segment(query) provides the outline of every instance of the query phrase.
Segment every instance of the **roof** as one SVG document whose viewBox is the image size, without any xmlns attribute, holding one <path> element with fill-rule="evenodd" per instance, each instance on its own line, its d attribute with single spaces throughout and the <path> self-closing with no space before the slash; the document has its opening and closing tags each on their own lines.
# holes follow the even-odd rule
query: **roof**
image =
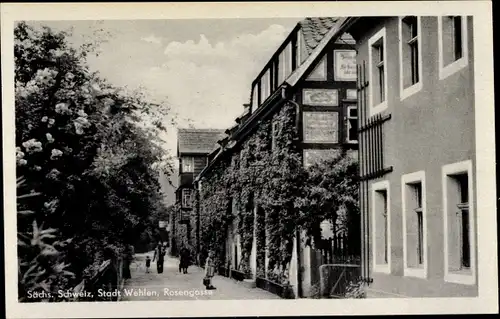
<svg viewBox="0 0 500 319">
<path fill-rule="evenodd" d="M 310 50 L 307 58 L 286 80 L 268 99 L 270 100 L 280 96 L 282 101 L 287 98 L 282 96 L 283 88 L 286 92 L 287 87 L 294 87 L 297 83 L 304 75 L 307 70 L 320 58 L 320 54 L 332 39 L 351 44 L 355 39 L 349 34 L 344 33 L 358 18 L 342 17 L 344 18 L 306 18 L 299 23 L 303 29 L 304 40 L 306 41 L 307 50 Z M 250 123 L 254 121 L 264 113 L 264 108 L 260 107 L 255 112 L 244 115 L 249 117 L 245 122 L 240 124 L 235 132 L 231 133 L 232 144 L 226 149 L 230 149 L 235 145 L 234 134 L 239 135 L 242 131 L 246 130 Z M 217 160 L 225 150 L 224 148 L 217 148 L 212 151 L 216 155 L 198 175 L 195 180 L 198 181 L 211 167 Z M 268 103 L 265 107 L 269 107 L 271 105 Z"/>
<path fill-rule="evenodd" d="M 224 129 L 178 129 L 178 154 L 183 153 L 190 153 L 207 154 L 213 151 L 217 145 L 217 141 L 225 136 Z"/>
<path fill-rule="evenodd" d="M 335 17 L 309 17 L 299 22 L 304 38 L 306 44 L 306 48 L 309 54 L 311 54 L 325 36 L 335 25 L 338 22 L 339 18 Z M 341 39 L 347 42 L 352 42 L 353 38 L 348 34 L 342 34 Z"/>
<path fill-rule="evenodd" d="M 317 42 L 314 49 L 311 53 L 301 65 L 286 79 L 286 83 L 294 87 L 303 76 L 304 74 L 311 66 L 319 58 L 320 54 L 327 45 L 333 38 L 337 37 L 337 38 L 344 34 L 344 30 L 348 24 L 352 23 L 352 20 L 348 18 L 331 18 L 336 20 L 332 27 L 323 35 L 319 41 L 317 40 L 319 37 L 314 36 Z M 314 29 L 318 29 L 318 24 L 311 23 L 310 26 L 315 25 Z M 307 18 L 313 21 L 316 19 L 326 19 L 324 18 Z M 325 30 L 321 29 L 321 33 Z M 306 19 L 302 21 L 306 21 Z"/>
</svg>

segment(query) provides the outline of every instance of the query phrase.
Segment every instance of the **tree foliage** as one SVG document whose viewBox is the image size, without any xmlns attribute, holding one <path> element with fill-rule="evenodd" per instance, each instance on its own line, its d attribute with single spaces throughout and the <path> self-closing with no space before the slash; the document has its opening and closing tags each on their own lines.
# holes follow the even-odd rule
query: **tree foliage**
<svg viewBox="0 0 500 319">
<path fill-rule="evenodd" d="M 56 249 L 75 279 L 67 282 L 71 287 L 103 261 L 105 249 L 111 247 L 118 255 L 126 245 L 135 244 L 144 232 L 152 233 L 156 216 L 164 211 L 158 180 L 158 170 L 170 174 L 172 166 L 169 155 L 162 149 L 162 142 L 159 138 L 161 131 L 165 130 L 162 124 L 168 113 L 167 105 L 151 102 L 142 91 L 128 91 L 114 87 L 96 73 L 90 71 L 86 61 L 87 56 L 96 47 L 88 43 L 79 48 L 68 45 L 68 32 L 55 32 L 47 27 L 37 29 L 21 21 L 15 28 L 15 82 L 16 148 L 17 176 L 24 176 L 26 188 L 41 194 L 19 203 L 18 210 L 34 212 L 18 218 L 18 232 L 30 236 L 41 233 L 36 228 L 42 224 L 50 228 L 50 236 L 54 236 L 63 241 L 71 239 L 66 246 Z M 25 276 L 30 258 L 19 245 L 20 277 Z"/>
</svg>

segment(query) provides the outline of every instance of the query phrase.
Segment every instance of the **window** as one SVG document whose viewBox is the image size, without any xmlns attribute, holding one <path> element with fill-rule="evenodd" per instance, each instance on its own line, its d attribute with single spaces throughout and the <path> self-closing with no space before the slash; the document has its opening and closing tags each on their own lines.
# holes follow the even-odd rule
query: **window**
<svg viewBox="0 0 500 319">
<path fill-rule="evenodd" d="M 423 171 L 402 176 L 403 232 L 404 270 L 404 276 L 411 276 L 425 278 L 427 277 L 427 259 L 426 255 L 427 239 L 425 192 L 425 173 Z"/>
<path fill-rule="evenodd" d="M 386 95 L 387 89 L 387 69 L 386 65 L 387 57 L 386 50 L 385 27 L 369 39 L 369 70 L 370 84 L 369 88 L 370 92 L 370 114 L 373 115 L 381 111 L 387 107 L 387 99 Z"/>
<path fill-rule="evenodd" d="M 412 16 L 407 16 L 399 18 L 399 35 L 400 39 L 399 43 L 400 67 L 400 94 L 402 99 L 403 99 L 419 91 L 422 87 L 421 79 L 422 75 L 421 62 L 422 64 L 421 51 L 421 42 L 420 38 L 421 30 L 421 26 L 420 17 Z"/>
<path fill-rule="evenodd" d="M 182 192 L 182 207 L 185 208 L 191 208 L 192 206 L 192 193 L 191 189 L 183 189 Z"/>
<path fill-rule="evenodd" d="M 270 77 L 270 70 L 267 70 L 264 74 L 261 79 L 261 103 L 262 103 L 269 97 L 270 93 L 271 84 Z"/>
<path fill-rule="evenodd" d="M 463 68 L 468 64 L 467 49 L 467 16 L 444 16 L 438 18 L 439 63 L 440 79 L 443 79 Z"/>
<path fill-rule="evenodd" d="M 355 106 L 348 106 L 347 109 L 347 142 L 350 143 L 357 143 L 358 141 L 357 131 L 358 129 L 358 120 L 357 107 Z"/>
<path fill-rule="evenodd" d="M 472 196 L 472 165 L 471 160 L 443 166 L 443 195 L 444 243 L 445 265 L 445 280 L 452 282 L 466 284 L 475 284 L 475 253 L 474 238 L 475 234 L 474 225 L 474 214 Z"/>
<path fill-rule="evenodd" d="M 288 77 L 292 72 L 292 57 L 291 48 L 292 48 L 291 44 L 288 44 L 279 55 L 278 72 L 278 81 L 277 86 L 281 85 Z"/>
<path fill-rule="evenodd" d="M 391 242 L 389 196 L 389 181 L 382 181 L 372 184 L 372 221 L 373 227 L 372 231 L 373 241 L 373 258 L 374 266 L 373 264 L 374 271 L 379 272 L 390 273 L 391 255 Z"/>
<path fill-rule="evenodd" d="M 193 173 L 194 171 L 194 158 L 192 157 L 184 157 L 181 159 L 182 163 L 182 172 L 185 173 Z"/>
<path fill-rule="evenodd" d="M 258 92 L 258 85 L 255 85 L 252 90 L 252 94 L 251 109 L 253 111 L 257 109 L 259 105 L 259 102 L 258 97 L 259 99 Z"/>
</svg>

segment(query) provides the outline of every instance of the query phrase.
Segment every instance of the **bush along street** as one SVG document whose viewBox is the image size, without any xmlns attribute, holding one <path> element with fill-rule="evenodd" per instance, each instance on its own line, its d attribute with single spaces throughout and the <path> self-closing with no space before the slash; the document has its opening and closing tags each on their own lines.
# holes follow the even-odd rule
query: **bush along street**
<svg viewBox="0 0 500 319">
<path fill-rule="evenodd" d="M 166 129 L 160 124 L 168 114 L 168 108 L 160 103 L 149 101 L 141 91 L 128 92 L 110 85 L 96 73 L 90 71 L 86 62 L 87 56 L 98 52 L 99 40 L 75 48 L 68 44 L 69 33 L 53 31 L 47 27 L 35 28 L 21 21 L 15 28 L 15 57 L 16 173 L 20 178 L 18 188 L 18 222 L 19 300 L 24 301 L 57 301 L 57 289 L 70 289 L 94 273 L 107 256 L 106 251 L 111 250 L 116 257 L 121 256 L 127 247 L 135 244 L 138 239 L 154 240 L 157 215 L 165 214 L 158 181 L 158 171 L 171 172 L 170 158 L 161 148 L 160 132 Z M 34 292 L 38 292 L 48 298 L 27 298 Z"/>
</svg>

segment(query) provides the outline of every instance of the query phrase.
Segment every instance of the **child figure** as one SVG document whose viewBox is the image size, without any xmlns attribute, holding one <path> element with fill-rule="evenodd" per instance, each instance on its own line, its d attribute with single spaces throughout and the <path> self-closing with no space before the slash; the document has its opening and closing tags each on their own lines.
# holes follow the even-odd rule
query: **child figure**
<svg viewBox="0 0 500 319">
<path fill-rule="evenodd" d="M 146 259 L 146 273 L 149 273 L 149 268 L 151 264 L 151 260 L 150 256 L 147 256 Z"/>
<path fill-rule="evenodd" d="M 208 258 L 206 259 L 205 270 L 205 277 L 203 281 L 204 285 L 205 285 L 207 290 L 212 290 L 217 288 L 212 285 L 212 278 L 214 277 L 215 273 L 215 268 L 214 253 L 213 251 L 209 251 Z"/>
</svg>

